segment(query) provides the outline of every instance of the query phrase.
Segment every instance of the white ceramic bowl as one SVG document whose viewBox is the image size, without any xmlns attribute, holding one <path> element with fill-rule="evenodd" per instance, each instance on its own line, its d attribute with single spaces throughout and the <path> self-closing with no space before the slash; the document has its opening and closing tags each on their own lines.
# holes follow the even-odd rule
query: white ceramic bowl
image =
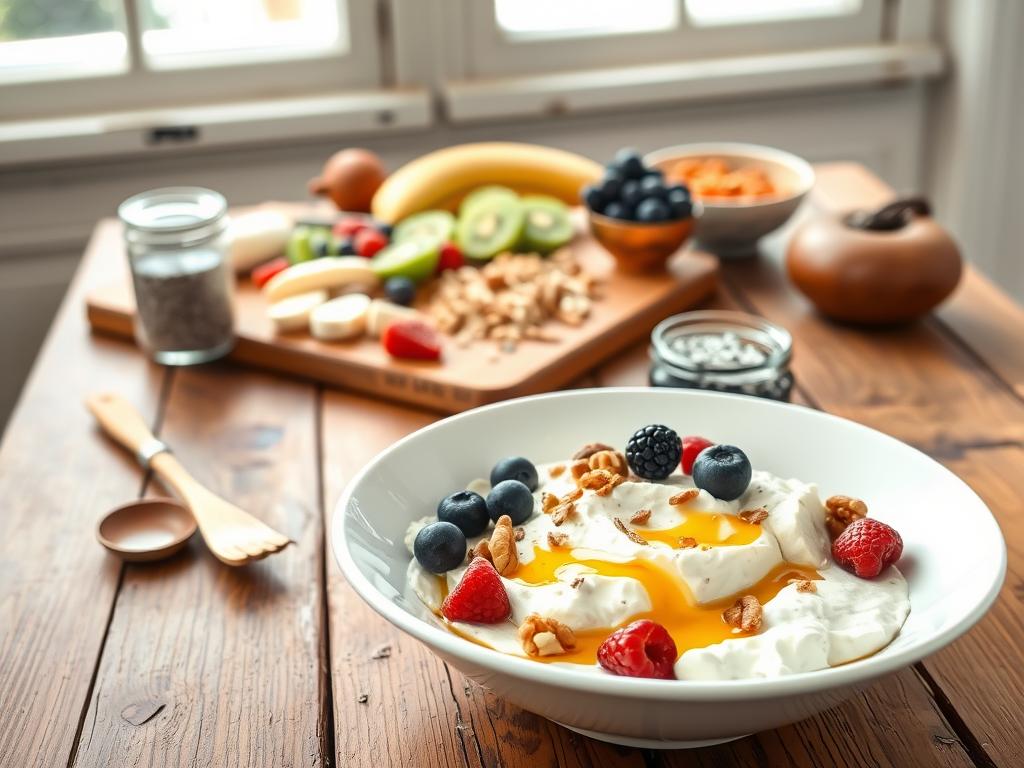
<svg viewBox="0 0 1024 768">
<path fill-rule="evenodd" d="M 695 236 L 700 246 L 724 256 L 746 255 L 754 250 L 758 239 L 780 227 L 791 217 L 814 184 L 815 175 L 812 166 L 802 158 L 782 150 L 753 144 L 719 142 L 677 145 L 652 152 L 645 157 L 645 163 L 669 173 L 675 162 L 689 158 L 719 158 L 725 160 L 732 169 L 753 166 L 763 169 L 782 194 L 759 201 L 734 201 L 724 198 L 702 198 L 703 213 L 697 221 Z"/>
<path fill-rule="evenodd" d="M 332 531 L 335 553 L 348 582 L 379 613 L 461 671 L 516 704 L 590 736 L 628 745 L 658 747 L 701 746 L 788 724 L 835 705 L 875 679 L 909 665 L 951 642 L 978 621 L 996 597 L 1006 569 L 1005 545 L 998 526 L 983 502 L 965 483 L 923 453 L 872 429 L 818 411 L 751 398 L 691 391 L 635 388 L 584 390 L 532 397 L 480 408 L 442 420 L 403 439 L 379 455 L 352 480 L 336 506 Z M 663 422 L 685 433 L 700 434 L 743 447 L 755 467 L 819 484 L 823 497 L 840 492 L 865 499 L 873 515 L 896 526 L 906 542 L 900 566 L 910 585 L 911 614 L 895 642 L 871 657 L 835 668 L 777 678 L 719 682 L 662 681 L 598 675 L 509 656 L 469 642 L 445 630 L 407 589 L 404 578 L 410 557 L 402 542 L 409 521 L 433 512 L 439 499 L 473 479 L 486 476 L 495 460 L 508 455 L 525 455 L 538 462 L 563 460 L 585 443 L 599 441 L 621 446 L 638 426 Z"/>
</svg>

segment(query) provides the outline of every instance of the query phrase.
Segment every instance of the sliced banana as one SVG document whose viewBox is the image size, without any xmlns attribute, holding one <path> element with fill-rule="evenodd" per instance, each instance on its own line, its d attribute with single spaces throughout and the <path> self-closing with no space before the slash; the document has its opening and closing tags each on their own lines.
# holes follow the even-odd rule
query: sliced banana
<svg viewBox="0 0 1024 768">
<path fill-rule="evenodd" d="M 369 260 L 354 256 L 325 257 L 293 265 L 272 278 L 263 289 L 267 300 L 273 303 L 293 295 L 319 290 L 334 290 L 359 285 L 370 291 L 377 286 L 380 280 L 369 265 Z"/>
<path fill-rule="evenodd" d="M 313 310 L 310 319 L 310 330 L 314 337 L 323 340 L 336 340 L 352 338 L 363 334 L 366 330 L 368 312 L 371 302 L 370 297 L 364 294 L 348 294 L 320 305 Z"/>
<path fill-rule="evenodd" d="M 272 304 L 268 310 L 268 315 L 278 333 L 284 333 L 308 328 L 311 314 L 315 308 L 328 301 L 328 293 L 324 290 L 320 290 L 288 297 Z"/>
<path fill-rule="evenodd" d="M 367 318 L 367 333 L 378 338 L 383 332 L 385 327 L 394 320 L 403 319 L 417 319 L 427 321 L 427 316 L 417 310 L 382 299 L 374 299 L 369 308 Z"/>
<path fill-rule="evenodd" d="M 246 271 L 261 263 L 283 254 L 293 227 L 292 219 L 279 210 L 256 210 L 232 219 L 228 229 L 229 255 L 233 267 L 237 272 Z"/>
</svg>

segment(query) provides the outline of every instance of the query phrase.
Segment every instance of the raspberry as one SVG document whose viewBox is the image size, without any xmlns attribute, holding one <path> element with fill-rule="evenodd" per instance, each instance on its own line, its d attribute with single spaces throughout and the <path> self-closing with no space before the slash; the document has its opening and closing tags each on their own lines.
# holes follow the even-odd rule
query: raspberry
<svg viewBox="0 0 1024 768">
<path fill-rule="evenodd" d="M 499 623 L 508 619 L 511 613 L 511 608 L 507 593 L 497 572 L 492 564 L 482 557 L 474 558 L 464 573 L 460 581 L 444 600 L 441 610 L 443 616 L 450 621 L 462 621 L 489 624 Z"/>
<path fill-rule="evenodd" d="M 381 343 L 388 354 L 395 358 L 429 360 L 439 360 L 441 355 L 441 343 L 437 333 L 433 328 L 420 320 L 412 319 L 408 320 L 396 320 L 387 325 L 381 337 Z"/>
<path fill-rule="evenodd" d="M 876 577 L 883 570 L 897 561 L 902 556 L 903 542 L 898 532 L 887 524 L 871 518 L 863 518 L 854 521 L 837 537 L 832 546 L 832 555 L 837 564 L 850 571 L 859 577 L 867 579 Z"/>
<path fill-rule="evenodd" d="M 446 242 L 441 246 L 437 272 L 453 269 L 457 269 L 463 266 L 465 262 L 463 254 L 459 246 L 451 242 Z"/>
<path fill-rule="evenodd" d="M 365 258 L 371 258 L 388 244 L 389 240 L 384 234 L 372 228 L 366 227 L 356 233 L 353 240 L 353 244 L 357 254 Z"/>
<path fill-rule="evenodd" d="M 637 430 L 627 444 L 625 453 L 628 464 L 634 473 L 643 479 L 660 480 L 668 477 L 681 460 L 681 441 L 676 432 L 663 425 L 652 424 Z"/>
<path fill-rule="evenodd" d="M 687 436 L 682 438 L 681 445 L 682 445 L 681 468 L 682 472 L 686 475 L 692 475 L 694 462 L 698 454 L 704 449 L 713 445 L 714 443 L 702 437 L 696 436 Z"/>
<path fill-rule="evenodd" d="M 674 666 L 677 656 L 676 645 L 664 626 L 645 619 L 636 621 L 612 633 L 598 648 L 598 663 L 606 670 L 617 675 L 663 679 L 675 679 Z"/>
</svg>

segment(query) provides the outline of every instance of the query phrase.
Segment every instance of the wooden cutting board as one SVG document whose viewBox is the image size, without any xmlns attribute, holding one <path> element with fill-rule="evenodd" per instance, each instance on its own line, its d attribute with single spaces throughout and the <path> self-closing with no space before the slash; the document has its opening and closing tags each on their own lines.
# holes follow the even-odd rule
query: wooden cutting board
<svg viewBox="0 0 1024 768">
<path fill-rule="evenodd" d="M 392 360 L 375 339 L 323 343 L 304 333 L 277 335 L 265 315 L 266 301 L 245 277 L 239 279 L 236 304 L 237 345 L 230 360 L 452 413 L 495 401 L 558 389 L 647 334 L 657 322 L 696 303 L 714 291 L 718 259 L 704 252 L 682 251 L 671 258 L 668 272 L 640 276 L 616 271 L 613 259 L 587 234 L 581 233 L 571 245 L 587 270 L 602 278 L 601 298 L 594 303 L 592 314 L 581 326 L 571 327 L 554 322 L 545 326 L 557 341 L 523 341 L 514 352 L 500 352 L 494 342 L 476 342 L 466 348 L 447 343 L 442 363 Z M 87 296 L 87 319 L 94 330 L 131 339 L 135 305 L 126 267 L 122 277 Z M 106 248 L 118 252 L 110 263 L 127 263 L 120 240 L 111 239 Z"/>
</svg>

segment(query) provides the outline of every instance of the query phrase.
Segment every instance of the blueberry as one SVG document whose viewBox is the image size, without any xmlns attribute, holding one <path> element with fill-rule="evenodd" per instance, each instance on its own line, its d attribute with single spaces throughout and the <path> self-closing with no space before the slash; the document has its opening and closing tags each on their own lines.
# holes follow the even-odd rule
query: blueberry
<svg viewBox="0 0 1024 768">
<path fill-rule="evenodd" d="M 347 256 L 352 256 L 356 255 L 356 250 L 351 238 L 342 239 L 338 250 L 340 255 Z"/>
<path fill-rule="evenodd" d="M 521 457 L 506 457 L 497 462 L 491 471 L 489 479 L 492 487 L 497 485 L 503 481 L 511 479 L 519 481 L 528 487 L 531 492 L 536 490 L 538 483 L 538 474 L 536 468 L 528 459 Z"/>
<path fill-rule="evenodd" d="M 749 460 L 742 450 L 732 445 L 715 445 L 704 449 L 697 457 L 694 463 L 692 474 L 695 485 L 718 499 L 729 501 L 739 498 L 746 490 L 752 477 L 752 468 Z"/>
<path fill-rule="evenodd" d="M 392 303 L 404 306 L 408 306 L 413 302 L 416 292 L 416 286 L 414 282 L 407 277 L 401 276 L 394 276 L 387 279 L 384 285 L 384 291 L 386 296 Z"/>
<path fill-rule="evenodd" d="M 314 253 L 317 258 L 322 258 L 331 254 L 331 240 L 328 236 L 314 241 L 313 246 Z"/>
<path fill-rule="evenodd" d="M 622 186 L 625 180 L 619 172 L 612 170 L 608 170 L 600 183 L 599 188 L 601 194 L 605 200 L 610 201 L 618 199 L 621 192 Z"/>
<path fill-rule="evenodd" d="M 652 197 L 644 199 L 637 207 L 636 212 L 636 217 L 637 221 L 646 222 L 655 222 L 668 220 L 670 217 L 670 210 L 668 204 L 659 198 Z"/>
<path fill-rule="evenodd" d="M 619 149 L 615 156 L 614 165 L 626 179 L 638 179 L 644 175 L 646 171 L 642 159 L 637 150 L 630 148 Z"/>
<path fill-rule="evenodd" d="M 632 219 L 632 212 L 630 208 L 621 202 L 610 202 L 605 207 L 603 211 L 604 215 L 614 219 L 627 220 Z"/>
<path fill-rule="evenodd" d="M 377 221 L 374 221 L 373 228 L 375 229 L 386 237 L 390 240 L 392 233 L 393 229 L 392 225 Z"/>
<path fill-rule="evenodd" d="M 640 190 L 640 182 L 636 180 L 629 180 L 623 183 L 620 199 L 623 204 L 634 207 L 639 203 L 642 198 L 642 194 Z"/>
<path fill-rule="evenodd" d="M 582 198 L 589 209 L 596 211 L 600 211 L 605 203 L 605 199 L 600 189 L 596 186 L 585 186 L 582 192 Z"/>
<path fill-rule="evenodd" d="M 664 182 L 664 173 L 661 169 L 655 168 L 650 169 L 646 170 L 643 178 L 655 178 L 663 182 Z"/>
<path fill-rule="evenodd" d="M 666 198 L 670 203 L 678 201 L 691 201 L 691 196 L 688 187 L 682 184 L 676 184 L 667 188 L 667 196 Z"/>
<path fill-rule="evenodd" d="M 649 175 L 640 180 L 640 193 L 643 198 L 647 198 L 656 197 L 660 199 L 665 199 L 667 194 L 663 180 L 660 176 Z"/>
<path fill-rule="evenodd" d="M 467 548 L 466 537 L 457 526 L 449 522 L 436 522 L 429 524 L 420 530 L 414 540 L 414 555 L 422 567 L 432 573 L 441 574 L 453 569 L 465 561 Z"/>
<path fill-rule="evenodd" d="M 487 505 L 485 499 L 475 492 L 464 490 L 453 493 L 440 501 L 437 508 L 437 516 L 440 521 L 451 523 L 457 526 L 467 538 L 480 535 L 487 527 L 489 520 Z"/>
<path fill-rule="evenodd" d="M 675 431 L 663 425 L 653 424 L 637 430 L 627 443 L 625 454 L 628 463 L 633 472 L 641 478 L 653 480 L 660 480 L 668 477 L 679 464 L 682 450 L 681 439 Z"/>
<path fill-rule="evenodd" d="M 529 488 L 523 483 L 517 480 L 511 479 L 502 481 L 493 487 L 486 499 L 486 503 L 491 520 L 496 521 L 503 515 L 507 515 L 511 518 L 513 526 L 524 523 L 532 514 L 534 509 L 534 498 Z"/>
<path fill-rule="evenodd" d="M 669 202 L 671 218 L 676 219 L 682 219 L 689 218 L 692 214 L 693 209 L 691 201 L 676 202 Z"/>
</svg>

